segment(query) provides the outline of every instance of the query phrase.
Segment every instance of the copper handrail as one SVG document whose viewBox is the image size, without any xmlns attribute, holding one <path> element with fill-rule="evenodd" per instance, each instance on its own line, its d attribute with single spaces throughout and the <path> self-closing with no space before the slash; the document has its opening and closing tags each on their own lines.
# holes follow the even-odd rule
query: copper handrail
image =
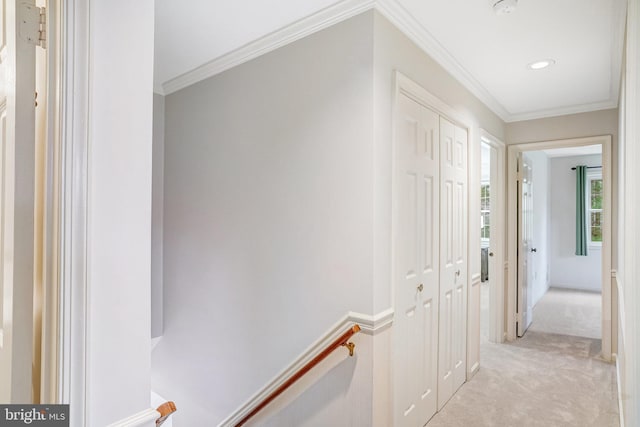
<svg viewBox="0 0 640 427">
<path fill-rule="evenodd" d="M 356 324 L 335 340 L 320 353 L 296 372 L 280 386 L 272 392 L 253 409 L 238 422 L 233 427 L 239 427 L 244 425 L 249 420 L 308 372 L 322 361 L 338 348 L 342 346 L 346 347 L 349 351 L 349 355 L 353 357 L 355 344 L 348 341 L 352 336 L 360 331 L 360 326 Z"/>
<path fill-rule="evenodd" d="M 156 420 L 156 427 L 160 426 L 167 420 L 170 415 L 176 411 L 176 407 L 173 401 L 168 401 L 161 405 L 157 409 L 161 416 Z"/>
</svg>

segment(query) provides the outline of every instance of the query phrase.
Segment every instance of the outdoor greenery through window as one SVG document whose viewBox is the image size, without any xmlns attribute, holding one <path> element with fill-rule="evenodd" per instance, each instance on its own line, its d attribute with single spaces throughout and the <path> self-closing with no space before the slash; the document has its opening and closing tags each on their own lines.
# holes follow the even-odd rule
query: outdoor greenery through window
<svg viewBox="0 0 640 427">
<path fill-rule="evenodd" d="M 487 184 L 482 184 L 481 187 L 481 239 L 490 239 L 490 186 Z"/>
<path fill-rule="evenodd" d="M 591 176 L 588 180 L 588 195 L 587 199 L 588 207 L 587 211 L 588 219 L 588 223 L 590 226 L 589 239 L 589 243 L 598 245 L 602 243 L 602 215 L 603 185 L 601 176 Z"/>
</svg>

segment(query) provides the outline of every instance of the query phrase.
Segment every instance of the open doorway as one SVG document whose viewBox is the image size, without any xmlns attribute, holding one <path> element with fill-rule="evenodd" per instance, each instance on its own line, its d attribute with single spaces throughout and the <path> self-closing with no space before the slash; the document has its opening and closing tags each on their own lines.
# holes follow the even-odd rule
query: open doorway
<svg viewBox="0 0 640 427">
<path fill-rule="evenodd" d="M 509 180 L 509 290 L 510 294 L 509 311 L 517 322 L 508 322 L 507 328 L 510 340 L 524 335 L 527 330 L 601 340 L 602 356 L 607 360 L 611 355 L 611 330 L 610 247 L 611 223 L 610 136 L 517 145 L 509 148 L 509 169 L 518 179 Z"/>
</svg>

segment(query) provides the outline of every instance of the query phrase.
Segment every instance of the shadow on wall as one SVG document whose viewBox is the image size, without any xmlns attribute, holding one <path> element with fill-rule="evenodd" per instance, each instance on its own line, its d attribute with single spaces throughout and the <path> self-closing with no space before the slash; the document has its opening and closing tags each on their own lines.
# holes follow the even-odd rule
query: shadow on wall
<svg viewBox="0 0 640 427">
<path fill-rule="evenodd" d="M 344 417 L 344 426 L 363 425 L 357 421 L 349 418 L 353 412 L 346 405 L 348 401 L 345 397 L 352 385 L 358 358 L 357 349 L 356 354 L 341 361 L 331 368 L 322 369 L 322 365 L 318 366 L 303 377 L 287 391 L 254 417 L 254 423 L 249 424 L 270 427 L 294 426 L 299 427 L 307 425 L 335 425 L 336 405 L 344 405 L 340 410 Z M 332 419 L 331 424 L 324 424 L 323 420 L 326 416 Z M 345 355 L 340 351 L 336 351 L 340 359 Z"/>
</svg>

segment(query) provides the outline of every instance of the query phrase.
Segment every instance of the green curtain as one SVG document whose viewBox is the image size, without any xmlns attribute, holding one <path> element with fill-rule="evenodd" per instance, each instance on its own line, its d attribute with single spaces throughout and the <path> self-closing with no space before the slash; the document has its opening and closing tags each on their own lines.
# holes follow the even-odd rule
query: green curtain
<svg viewBox="0 0 640 427">
<path fill-rule="evenodd" d="M 576 169 L 576 249 L 575 254 L 578 256 L 587 256 L 587 235 L 588 225 L 586 221 L 586 192 L 587 178 L 586 176 L 587 166 L 577 166 Z"/>
</svg>

